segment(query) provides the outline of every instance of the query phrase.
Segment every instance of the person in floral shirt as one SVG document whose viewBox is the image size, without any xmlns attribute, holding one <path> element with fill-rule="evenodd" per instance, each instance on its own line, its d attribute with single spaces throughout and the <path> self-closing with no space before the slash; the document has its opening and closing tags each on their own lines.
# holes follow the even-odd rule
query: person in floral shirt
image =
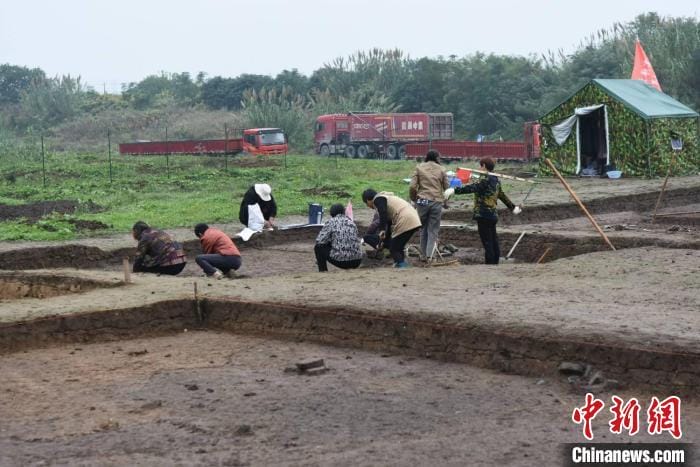
<svg viewBox="0 0 700 467">
<path fill-rule="evenodd" d="M 328 272 L 327 262 L 341 269 L 355 269 L 361 264 L 363 254 L 355 223 L 345 215 L 345 208 L 340 204 L 334 204 L 330 210 L 331 219 L 326 223 L 318 234 L 314 248 L 319 272 Z"/>
</svg>

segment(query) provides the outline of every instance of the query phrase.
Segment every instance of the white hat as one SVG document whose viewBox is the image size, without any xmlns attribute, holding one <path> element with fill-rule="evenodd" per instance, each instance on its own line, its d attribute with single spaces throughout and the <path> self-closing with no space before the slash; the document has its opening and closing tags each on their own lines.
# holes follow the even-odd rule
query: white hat
<svg viewBox="0 0 700 467">
<path fill-rule="evenodd" d="M 254 189 L 256 193 L 262 200 L 267 202 L 271 200 L 271 190 L 272 192 L 270 185 L 266 184 L 255 184 Z"/>
</svg>

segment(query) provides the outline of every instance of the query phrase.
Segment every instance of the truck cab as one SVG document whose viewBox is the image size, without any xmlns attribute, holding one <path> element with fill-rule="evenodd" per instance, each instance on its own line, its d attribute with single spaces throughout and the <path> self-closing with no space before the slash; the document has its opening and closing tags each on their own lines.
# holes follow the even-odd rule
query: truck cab
<svg viewBox="0 0 700 467">
<path fill-rule="evenodd" d="M 255 128 L 253 129 L 247 129 L 243 131 L 243 135 L 242 148 L 244 152 L 256 155 L 262 155 L 285 154 L 288 150 L 288 142 L 285 133 L 280 128 Z"/>
<path fill-rule="evenodd" d="M 341 152 L 350 141 L 350 124 L 348 115 L 342 114 L 331 114 L 319 116 L 316 121 L 314 131 L 315 152 L 323 156 L 327 156 L 337 151 Z"/>
</svg>

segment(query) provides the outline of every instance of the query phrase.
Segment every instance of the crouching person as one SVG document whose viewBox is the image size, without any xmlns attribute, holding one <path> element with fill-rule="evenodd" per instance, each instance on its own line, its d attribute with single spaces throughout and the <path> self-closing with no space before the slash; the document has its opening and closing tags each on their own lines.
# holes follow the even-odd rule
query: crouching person
<svg viewBox="0 0 700 467">
<path fill-rule="evenodd" d="M 331 218 L 320 231 L 314 248 L 319 272 L 328 272 L 327 262 L 341 269 L 353 269 L 360 266 L 363 255 L 355 223 L 345 215 L 345 208 L 340 204 L 334 204 L 330 211 Z"/>
<path fill-rule="evenodd" d="M 155 273 L 169 275 L 176 275 L 180 273 L 186 265 L 186 256 L 182 246 L 179 242 L 173 240 L 168 234 L 161 230 L 153 229 L 145 222 L 139 220 L 132 228 L 132 235 L 134 239 L 138 241 L 137 252 L 133 267 L 133 272 Z"/>
<path fill-rule="evenodd" d="M 242 264 L 240 252 L 239 251 L 229 236 L 222 231 L 218 229 L 210 227 L 207 224 L 201 223 L 195 226 L 194 233 L 199 238 L 204 254 L 198 255 L 195 259 L 196 262 L 208 276 L 216 279 L 220 279 L 225 275 L 232 278 L 233 271 L 238 270 Z"/>
<path fill-rule="evenodd" d="M 366 189 L 362 195 L 363 201 L 368 207 L 377 211 L 379 215 L 379 238 L 383 244 L 388 245 L 390 253 L 394 261 L 394 268 L 406 268 L 411 266 L 405 259 L 404 248 L 413 235 L 422 226 L 418 213 L 409 203 L 389 192 L 382 192 L 378 193 L 372 189 Z"/>
</svg>

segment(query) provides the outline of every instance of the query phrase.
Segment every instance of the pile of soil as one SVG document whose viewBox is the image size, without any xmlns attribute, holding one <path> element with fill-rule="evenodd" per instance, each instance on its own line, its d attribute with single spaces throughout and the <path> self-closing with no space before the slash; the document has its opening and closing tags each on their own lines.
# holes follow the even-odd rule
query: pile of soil
<svg viewBox="0 0 700 467">
<path fill-rule="evenodd" d="M 267 167 L 274 167 L 279 166 L 283 163 L 278 158 L 274 157 L 247 157 L 243 156 L 236 159 L 234 163 L 235 166 L 246 168 Z"/>
<path fill-rule="evenodd" d="M 108 229 L 110 226 L 102 222 L 93 220 L 69 219 L 68 222 L 76 227 L 77 230 L 91 230 L 91 231 L 104 229 Z"/>
<path fill-rule="evenodd" d="M 41 201 L 19 205 L 14 205 L 0 204 L 0 221 L 24 218 L 31 221 L 35 221 L 51 213 L 68 214 L 72 214 L 79 208 L 88 212 L 99 212 L 104 210 L 104 208 L 90 201 L 86 203 L 81 203 L 75 200 L 55 200 L 53 201 Z"/>
<path fill-rule="evenodd" d="M 302 194 L 308 195 L 312 195 L 332 197 L 343 198 L 350 198 L 353 196 L 351 194 L 343 190 L 334 187 L 323 186 L 317 187 L 304 189 L 300 190 Z"/>
</svg>

